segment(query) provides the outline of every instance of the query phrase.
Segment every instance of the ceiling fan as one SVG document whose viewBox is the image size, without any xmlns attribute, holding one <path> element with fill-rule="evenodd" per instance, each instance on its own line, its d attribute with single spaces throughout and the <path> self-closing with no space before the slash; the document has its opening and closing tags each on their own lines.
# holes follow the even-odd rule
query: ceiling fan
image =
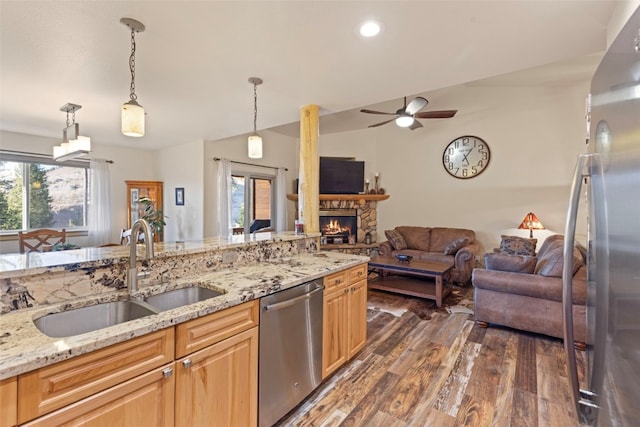
<svg viewBox="0 0 640 427">
<path fill-rule="evenodd" d="M 407 106 L 406 97 L 404 97 L 404 106 L 394 113 L 383 112 L 366 109 L 359 110 L 364 113 L 388 115 L 393 115 L 397 117 L 379 123 L 368 126 L 370 128 L 383 125 L 395 120 L 396 124 L 400 127 L 408 127 L 412 130 L 414 130 L 424 126 L 416 119 L 451 118 L 457 113 L 457 110 L 447 110 L 420 112 L 428 103 L 428 100 L 422 97 L 415 97 Z"/>
</svg>

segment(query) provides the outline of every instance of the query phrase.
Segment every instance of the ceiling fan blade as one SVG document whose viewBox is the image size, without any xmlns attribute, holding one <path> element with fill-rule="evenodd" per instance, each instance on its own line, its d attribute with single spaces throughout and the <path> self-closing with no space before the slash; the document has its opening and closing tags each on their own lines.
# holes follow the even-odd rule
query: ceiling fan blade
<svg viewBox="0 0 640 427">
<path fill-rule="evenodd" d="M 454 116 L 457 112 L 457 110 L 441 110 L 439 111 L 432 111 L 417 113 L 413 116 L 416 118 L 430 119 L 437 118 L 450 118 Z"/>
<path fill-rule="evenodd" d="M 391 119 L 389 120 L 375 124 L 367 126 L 370 128 L 375 127 L 377 127 L 386 124 L 396 119 Z"/>
<path fill-rule="evenodd" d="M 360 111 L 364 113 L 374 114 L 391 115 L 396 115 L 396 113 L 394 113 L 382 112 L 373 110 L 365 109 L 361 109 Z"/>
<path fill-rule="evenodd" d="M 413 124 L 409 127 L 412 131 L 413 130 L 423 127 L 423 126 L 419 121 L 414 119 L 414 120 Z"/>
<path fill-rule="evenodd" d="M 416 114 L 419 111 L 427 105 L 428 103 L 427 99 L 426 99 L 422 97 L 416 97 L 406 106 L 405 111 L 407 114 L 412 115 Z"/>
</svg>

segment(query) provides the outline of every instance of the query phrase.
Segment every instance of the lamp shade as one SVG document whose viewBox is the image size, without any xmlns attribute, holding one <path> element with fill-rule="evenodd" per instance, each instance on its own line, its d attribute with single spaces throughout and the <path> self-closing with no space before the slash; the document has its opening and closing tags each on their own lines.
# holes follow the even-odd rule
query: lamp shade
<svg viewBox="0 0 640 427">
<path fill-rule="evenodd" d="M 518 229 L 530 229 L 530 237 L 533 237 L 532 229 L 541 230 L 546 229 L 534 213 L 530 212 L 524 217 L 521 223 L 518 227 Z"/>
<path fill-rule="evenodd" d="M 134 100 L 132 100 L 122 105 L 122 111 L 121 130 L 124 135 L 134 137 L 142 137 L 145 133 L 145 117 L 144 108 Z"/>
<path fill-rule="evenodd" d="M 262 158 L 262 139 L 259 135 L 255 134 L 248 137 L 248 157 L 256 159 Z"/>
</svg>

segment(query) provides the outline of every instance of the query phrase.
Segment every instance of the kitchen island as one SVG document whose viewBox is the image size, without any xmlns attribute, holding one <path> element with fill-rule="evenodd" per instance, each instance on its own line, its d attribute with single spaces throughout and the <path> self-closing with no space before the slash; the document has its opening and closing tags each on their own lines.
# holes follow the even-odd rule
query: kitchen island
<svg viewBox="0 0 640 427">
<path fill-rule="evenodd" d="M 367 257 L 329 252 L 317 252 L 317 235 L 296 236 L 292 233 L 274 234 L 256 241 L 253 237 L 235 236 L 229 239 L 210 239 L 200 242 L 168 243 L 155 243 L 156 257 L 146 261 L 142 252 L 138 257 L 139 269 L 149 271 L 149 277 L 140 286 L 139 297 L 184 287 L 197 285 L 222 292 L 218 297 L 72 337 L 52 338 L 46 336 L 35 327 L 33 320 L 47 314 L 104 302 L 126 299 L 129 295 L 124 286 L 129 249 L 125 247 L 82 249 L 55 253 L 24 255 L 1 255 L 0 281 L 3 303 L 11 305 L 10 296 L 16 294 L 16 289 L 29 295 L 27 302 L 33 307 L 19 307 L 0 315 L 0 380 L 52 364 L 247 302 L 296 285 L 356 266 L 368 261 Z"/>
</svg>

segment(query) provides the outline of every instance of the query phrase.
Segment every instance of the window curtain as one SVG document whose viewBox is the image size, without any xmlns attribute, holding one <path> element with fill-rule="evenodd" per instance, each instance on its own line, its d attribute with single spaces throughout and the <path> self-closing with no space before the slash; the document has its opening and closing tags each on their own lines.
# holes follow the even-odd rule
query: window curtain
<svg viewBox="0 0 640 427">
<path fill-rule="evenodd" d="M 97 246 L 111 242 L 111 212 L 110 189 L 110 175 L 107 161 L 102 159 L 90 160 L 90 197 L 88 209 L 88 223 L 89 227 L 88 236 L 88 246 Z"/>
<path fill-rule="evenodd" d="M 217 186 L 217 190 L 218 198 L 217 202 L 218 210 L 218 236 L 223 237 L 228 237 L 232 236 L 231 219 L 231 162 L 226 159 L 222 159 L 218 161 Z"/>
<path fill-rule="evenodd" d="M 287 212 L 286 189 L 286 168 L 278 168 L 276 180 L 276 207 L 275 230 L 280 233 L 287 230 Z"/>
</svg>

